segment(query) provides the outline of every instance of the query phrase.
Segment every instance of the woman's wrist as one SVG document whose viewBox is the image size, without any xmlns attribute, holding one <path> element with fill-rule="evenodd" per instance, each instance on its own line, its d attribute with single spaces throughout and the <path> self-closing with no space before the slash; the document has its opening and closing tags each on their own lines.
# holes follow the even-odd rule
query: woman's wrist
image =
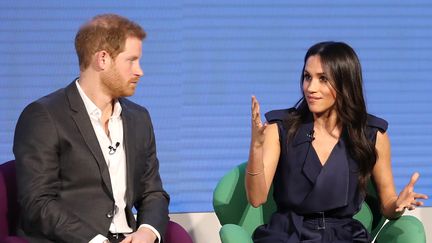
<svg viewBox="0 0 432 243">
<path fill-rule="evenodd" d="M 255 139 L 251 139 L 251 143 L 250 144 L 251 148 L 256 149 L 261 149 L 263 146 L 264 142 L 262 141 L 263 142 L 258 141 Z"/>
</svg>

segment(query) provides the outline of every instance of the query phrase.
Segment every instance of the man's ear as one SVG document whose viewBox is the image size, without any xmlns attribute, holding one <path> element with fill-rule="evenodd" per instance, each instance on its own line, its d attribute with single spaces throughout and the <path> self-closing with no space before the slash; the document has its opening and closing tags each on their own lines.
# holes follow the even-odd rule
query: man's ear
<svg viewBox="0 0 432 243">
<path fill-rule="evenodd" d="M 97 69 L 102 70 L 106 70 L 111 64 L 112 60 L 110 55 L 105 51 L 103 50 L 96 53 L 95 52 L 95 56 L 96 62 L 95 63 L 97 67 Z"/>
</svg>

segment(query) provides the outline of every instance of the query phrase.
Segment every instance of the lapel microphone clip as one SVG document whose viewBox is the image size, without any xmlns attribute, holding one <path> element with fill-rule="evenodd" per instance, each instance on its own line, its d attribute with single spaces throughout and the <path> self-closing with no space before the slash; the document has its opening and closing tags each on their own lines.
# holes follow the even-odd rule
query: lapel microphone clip
<svg viewBox="0 0 432 243">
<path fill-rule="evenodd" d="M 310 132 L 305 135 L 310 139 L 311 142 L 315 139 L 314 134 L 314 130 L 311 130 Z"/>
<path fill-rule="evenodd" d="M 111 155 L 115 154 L 116 151 L 120 144 L 120 142 L 116 142 L 115 145 L 115 147 L 111 146 L 111 145 L 108 147 L 109 151 L 110 156 Z"/>
</svg>

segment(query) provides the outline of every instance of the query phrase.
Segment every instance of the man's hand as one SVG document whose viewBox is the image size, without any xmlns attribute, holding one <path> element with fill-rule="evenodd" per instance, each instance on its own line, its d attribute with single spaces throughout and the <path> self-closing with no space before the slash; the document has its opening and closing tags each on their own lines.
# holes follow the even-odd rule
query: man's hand
<svg viewBox="0 0 432 243">
<path fill-rule="evenodd" d="M 127 236 L 121 243 L 152 243 L 156 242 L 157 236 L 149 229 L 144 227 L 140 227 L 137 231 Z"/>
</svg>

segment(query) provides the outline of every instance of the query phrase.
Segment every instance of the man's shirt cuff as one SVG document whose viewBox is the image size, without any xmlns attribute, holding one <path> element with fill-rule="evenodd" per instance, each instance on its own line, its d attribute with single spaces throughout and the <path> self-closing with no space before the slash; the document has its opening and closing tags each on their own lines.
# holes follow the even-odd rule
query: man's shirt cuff
<svg viewBox="0 0 432 243">
<path fill-rule="evenodd" d="M 99 234 L 97 235 L 93 238 L 93 239 L 88 242 L 90 243 L 103 243 L 107 240 L 109 240 L 104 236 Z"/>
<path fill-rule="evenodd" d="M 161 241 L 161 237 L 158 231 L 152 226 L 148 224 L 141 224 L 139 227 L 139 228 L 144 227 L 150 229 L 157 237 L 157 242 L 160 243 Z"/>
</svg>

